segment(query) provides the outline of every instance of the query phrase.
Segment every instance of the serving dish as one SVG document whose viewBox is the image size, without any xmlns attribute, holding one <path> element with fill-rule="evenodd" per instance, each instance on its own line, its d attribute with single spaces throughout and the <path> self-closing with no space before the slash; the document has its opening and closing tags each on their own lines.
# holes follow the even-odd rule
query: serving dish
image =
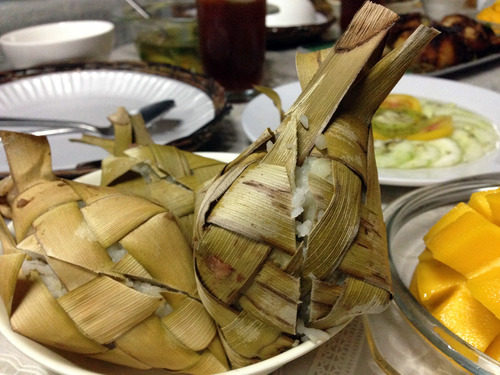
<svg viewBox="0 0 500 375">
<path fill-rule="evenodd" d="M 89 375 L 106 374 L 114 375 L 123 374 L 137 375 L 142 374 L 148 375 L 165 374 L 164 370 L 155 370 L 141 371 L 90 359 L 85 357 L 50 349 L 12 331 L 4 305 L 0 302 L 0 331 L 12 345 L 32 359 L 47 368 L 59 374 Z M 308 333 L 309 339 L 297 346 L 285 352 L 274 357 L 244 368 L 229 371 L 223 374 L 232 375 L 253 375 L 268 374 L 289 362 L 302 356 L 314 349 L 336 334 L 350 322 L 349 319 L 345 324 L 329 330 L 328 334 L 312 332 Z M 203 152 L 198 155 L 226 162 L 233 160 L 238 154 L 219 152 Z M 100 184 L 101 171 L 95 171 L 77 179 L 77 181 L 90 184 Z"/>
<path fill-rule="evenodd" d="M 214 81 L 207 78 L 170 65 L 146 63 L 110 63 L 62 64 L 44 67 L 39 69 L 19 70 L 0 73 L 0 111 L 3 116 L 17 116 L 54 119 L 79 120 L 99 125 L 105 125 L 109 115 L 115 112 L 118 107 L 124 107 L 131 111 L 146 104 L 165 99 L 174 99 L 176 104 L 170 111 L 157 119 L 150 130 L 154 141 L 159 144 L 173 144 L 182 148 L 195 149 L 211 137 L 211 130 L 209 125 L 213 125 L 225 115 L 229 109 L 222 87 Z M 105 151 L 93 146 L 72 142 L 71 139 L 80 139 L 80 132 L 71 134 L 50 136 L 49 140 L 53 154 L 53 167 L 55 171 L 73 169 L 78 164 L 102 158 L 106 155 Z M 0 159 L 0 172 L 8 170 L 3 150 Z"/>
<path fill-rule="evenodd" d="M 495 92 L 471 85 L 442 78 L 410 74 L 405 74 L 392 91 L 394 93 L 403 93 L 419 97 L 442 101 L 446 97 L 446 101 L 482 115 L 489 119 L 498 131 L 500 131 L 500 106 L 500 94 Z M 482 158 L 472 162 L 445 168 L 412 169 L 406 170 L 400 169 L 379 168 L 379 180 L 381 184 L 400 186 L 420 186 L 438 183 L 443 181 L 475 175 L 500 171 L 500 154 L 498 150 L 488 154 Z M 248 103 L 242 114 L 242 125 L 245 133 L 250 140 L 254 140 L 268 127 L 274 130 L 279 124 L 279 114 L 272 101 L 266 96 L 261 94 Z M 299 82 L 292 82 L 275 88 L 281 99 L 285 110 L 289 108 L 301 91 Z"/>
<path fill-rule="evenodd" d="M 472 60 L 468 62 L 463 63 L 454 65 L 446 68 L 430 72 L 425 73 L 425 75 L 433 77 L 444 77 L 455 73 L 469 71 L 482 66 L 496 62 L 500 60 L 500 53 L 493 53 L 493 54 Z"/>
<path fill-rule="evenodd" d="M 423 374 L 428 373 L 451 374 L 491 374 L 500 372 L 500 364 L 468 344 L 445 327 L 417 302 L 408 289 L 409 284 L 418 261 L 417 257 L 425 247 L 422 237 L 440 218 L 459 202 L 467 202 L 471 194 L 480 190 L 497 188 L 500 184 L 500 173 L 493 173 L 420 188 L 399 198 L 385 208 L 384 215 L 387 225 L 389 255 L 394 292 L 394 301 L 389 309 L 377 316 L 365 316 L 364 319 L 372 348 L 382 367 L 394 370 L 398 373 L 405 374 L 410 372 Z"/>
<path fill-rule="evenodd" d="M 270 26 L 266 27 L 266 43 L 268 49 L 281 49 L 290 48 L 318 40 L 333 25 L 336 20 L 332 7 L 328 5 L 316 6 L 315 21 L 311 24 L 288 26 Z"/>
<path fill-rule="evenodd" d="M 0 37 L 0 46 L 7 58 L 15 68 L 24 68 L 37 65 L 69 60 L 106 60 L 109 56 L 113 47 L 115 27 L 112 22 L 101 20 L 75 20 L 61 22 L 49 23 L 23 28 L 8 32 Z"/>
</svg>

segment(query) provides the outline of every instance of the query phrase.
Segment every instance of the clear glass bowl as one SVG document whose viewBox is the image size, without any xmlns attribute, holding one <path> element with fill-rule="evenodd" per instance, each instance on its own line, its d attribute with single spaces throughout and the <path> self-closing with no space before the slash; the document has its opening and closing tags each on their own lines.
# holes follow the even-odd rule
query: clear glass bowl
<svg viewBox="0 0 500 375">
<path fill-rule="evenodd" d="M 144 10 L 150 15 L 150 19 L 143 18 L 130 7 L 125 7 L 121 12 L 115 15 L 116 21 L 125 26 L 135 45 L 139 56 L 143 61 L 157 63 L 165 63 L 178 66 L 193 72 L 199 73 L 203 72 L 199 50 L 199 44 L 198 25 L 196 15 L 196 0 L 165 0 L 163 1 L 148 1 L 143 4 Z"/>
<path fill-rule="evenodd" d="M 390 262 L 394 293 L 394 299 L 389 309 L 379 315 L 366 316 L 364 320 L 369 345 L 375 361 L 386 373 L 399 374 L 417 373 L 422 374 L 483 374 L 500 373 L 500 363 L 471 346 L 450 331 L 431 315 L 424 307 L 420 305 L 410 292 L 408 287 L 418 260 L 418 256 L 425 248 L 423 237 L 434 223 L 459 202 L 467 202 L 471 194 L 477 191 L 500 187 L 500 174 L 496 173 L 467 178 L 420 188 L 401 197 L 386 207 L 384 213 L 387 229 Z"/>
</svg>

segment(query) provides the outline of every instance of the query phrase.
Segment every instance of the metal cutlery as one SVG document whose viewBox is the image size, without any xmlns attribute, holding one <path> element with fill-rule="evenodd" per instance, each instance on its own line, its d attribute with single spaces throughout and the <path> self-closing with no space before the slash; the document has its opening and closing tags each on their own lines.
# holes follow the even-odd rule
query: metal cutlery
<svg viewBox="0 0 500 375">
<path fill-rule="evenodd" d="M 50 135 L 80 132 L 89 132 L 108 136 L 113 134 L 114 130 L 112 125 L 103 127 L 84 122 L 68 120 L 37 119 L 33 118 L 6 117 L 0 117 L 0 127 L 5 127 L 10 126 L 19 127 L 42 128 L 42 130 L 30 130 L 29 133 L 36 135 Z M 172 108 L 175 104 L 174 100 L 169 99 L 147 105 L 134 112 L 141 114 L 147 126 L 150 125 L 151 121 Z"/>
</svg>

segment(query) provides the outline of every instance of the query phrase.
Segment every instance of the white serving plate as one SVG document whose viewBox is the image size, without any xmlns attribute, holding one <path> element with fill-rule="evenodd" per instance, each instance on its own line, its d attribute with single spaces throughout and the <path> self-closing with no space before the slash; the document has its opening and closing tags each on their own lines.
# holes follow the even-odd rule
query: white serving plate
<svg viewBox="0 0 500 375">
<path fill-rule="evenodd" d="M 175 120 L 175 125 L 161 127 L 157 125 L 150 130 L 156 144 L 165 144 L 189 136 L 215 118 L 215 107 L 210 97 L 200 89 L 187 83 L 167 77 L 151 74 L 120 70 L 76 70 L 74 71 L 50 73 L 17 80 L 0 85 L 0 114 L 6 117 L 10 116 L 70 120 L 79 120 L 103 126 L 109 123 L 107 117 L 116 112 L 118 107 L 124 107 L 129 111 L 133 111 L 147 104 L 166 99 L 175 99 L 175 107 L 159 118 L 158 125 L 166 120 Z M 81 139 L 81 133 L 49 136 L 54 170 L 73 169 L 77 164 L 106 157 L 107 152 L 97 147 L 71 142 L 70 139 Z M 0 172 L 9 171 L 3 146 L 0 150 Z M 10 126 L 9 130 L 20 130 Z"/>
<path fill-rule="evenodd" d="M 461 107 L 482 115 L 490 120 L 500 133 L 500 94 L 486 89 L 463 83 L 440 78 L 406 73 L 394 88 L 392 93 L 402 93 L 425 98 L 453 103 Z M 459 164 L 453 167 L 441 168 L 410 169 L 406 170 L 400 169 L 378 168 L 380 184 L 402 186 L 422 186 L 459 178 L 500 171 L 500 152 L 497 146 L 496 151 L 489 153 L 482 158 L 466 164 Z M 248 103 L 242 114 L 242 124 L 244 132 L 252 142 L 267 128 L 275 129 L 279 124 L 279 114 L 272 101 L 266 96 L 261 94 Z M 279 86 L 275 89 L 281 98 L 285 111 L 291 106 L 301 91 L 299 81 Z"/>
<path fill-rule="evenodd" d="M 133 369 L 104 362 L 77 355 L 65 354 L 55 351 L 17 333 L 12 330 L 4 305 L 0 300 L 0 334 L 4 335 L 11 344 L 27 356 L 51 371 L 63 375 L 97 375 L 101 374 L 112 375 L 156 375 L 165 374 L 165 370 L 150 370 L 146 371 Z M 326 341 L 328 337 L 332 337 L 345 327 L 351 320 L 341 326 L 335 327 L 328 331 L 328 335 L 320 334 L 316 336 L 310 335 L 310 339 L 291 349 L 270 359 L 239 369 L 232 370 L 222 374 L 226 375 L 262 375 L 267 374 L 304 355 L 313 350 Z M 206 157 L 215 159 L 224 162 L 231 162 L 237 155 L 233 153 L 215 152 L 202 152 L 197 154 Z M 101 170 L 79 177 L 77 181 L 96 185 L 100 183 Z"/>
</svg>

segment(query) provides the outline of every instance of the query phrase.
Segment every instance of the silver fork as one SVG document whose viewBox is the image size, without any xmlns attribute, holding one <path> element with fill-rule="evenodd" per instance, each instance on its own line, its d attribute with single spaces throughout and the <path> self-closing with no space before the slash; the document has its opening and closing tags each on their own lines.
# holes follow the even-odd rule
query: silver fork
<svg viewBox="0 0 500 375">
<path fill-rule="evenodd" d="M 41 128 L 44 130 L 29 131 L 29 133 L 36 135 L 51 135 L 78 132 L 86 132 L 95 133 L 108 136 L 113 134 L 114 130 L 112 124 L 105 127 L 96 126 L 88 123 L 76 121 L 66 120 L 37 119 L 31 118 L 5 117 L 0 117 L 0 127 L 12 126 L 17 127 L 21 127 Z M 175 104 L 174 100 L 169 99 L 147 105 L 141 108 L 136 112 L 141 114 L 145 122 L 148 128 L 152 120 L 172 108 Z"/>
</svg>

